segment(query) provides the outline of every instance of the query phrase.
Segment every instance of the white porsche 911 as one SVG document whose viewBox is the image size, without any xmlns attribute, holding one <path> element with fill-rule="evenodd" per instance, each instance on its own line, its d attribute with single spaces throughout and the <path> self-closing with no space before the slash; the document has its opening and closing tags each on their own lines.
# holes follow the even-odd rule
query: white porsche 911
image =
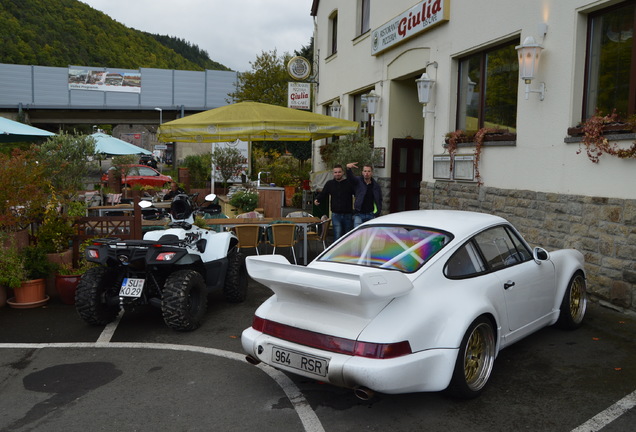
<svg viewBox="0 0 636 432">
<path fill-rule="evenodd" d="M 538 247 L 532 249 L 510 223 L 498 216 L 464 211 L 423 210 L 396 213 L 374 219 L 362 225 L 332 245 L 306 267 L 292 265 L 281 255 L 249 256 L 246 267 L 252 278 L 270 288 L 275 293 L 257 309 L 252 325 L 242 333 L 242 344 L 250 363 L 263 362 L 278 369 L 354 390 L 358 397 L 368 399 L 374 392 L 399 393 L 447 390 L 455 396 L 469 398 L 479 395 L 488 382 L 496 356 L 501 349 L 542 328 L 556 323 L 565 328 L 577 328 L 583 320 L 586 309 L 586 283 L 583 254 L 571 249 L 550 252 Z"/>
</svg>

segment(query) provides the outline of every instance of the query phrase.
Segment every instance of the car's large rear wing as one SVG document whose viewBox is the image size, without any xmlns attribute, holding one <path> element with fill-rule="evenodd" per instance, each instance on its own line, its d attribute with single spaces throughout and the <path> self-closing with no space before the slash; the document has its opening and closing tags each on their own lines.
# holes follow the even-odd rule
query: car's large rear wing
<svg viewBox="0 0 636 432">
<path fill-rule="evenodd" d="M 318 305 L 368 319 L 376 315 L 391 299 L 404 295 L 414 288 L 409 278 L 401 272 L 389 270 L 372 270 L 361 274 L 339 271 L 333 271 L 293 265 L 280 255 L 264 255 L 247 257 L 247 270 L 251 277 L 269 288 L 275 293 L 279 301 Z"/>
</svg>

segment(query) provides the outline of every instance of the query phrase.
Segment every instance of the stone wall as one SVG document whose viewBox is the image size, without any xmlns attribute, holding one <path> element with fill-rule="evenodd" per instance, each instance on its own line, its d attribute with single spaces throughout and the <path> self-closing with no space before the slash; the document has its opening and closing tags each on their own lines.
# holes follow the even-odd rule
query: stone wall
<svg viewBox="0 0 636 432">
<path fill-rule="evenodd" d="M 532 246 L 542 246 L 549 250 L 564 248 L 573 248 L 582 252 L 585 257 L 588 282 L 588 292 L 599 300 L 607 302 L 616 307 L 636 311 L 636 200 L 632 200 L 537 192 L 526 190 L 510 190 L 459 183 L 446 182 L 423 183 L 420 189 L 420 209 L 455 209 L 490 213 L 506 218 L 515 226 Z"/>
</svg>

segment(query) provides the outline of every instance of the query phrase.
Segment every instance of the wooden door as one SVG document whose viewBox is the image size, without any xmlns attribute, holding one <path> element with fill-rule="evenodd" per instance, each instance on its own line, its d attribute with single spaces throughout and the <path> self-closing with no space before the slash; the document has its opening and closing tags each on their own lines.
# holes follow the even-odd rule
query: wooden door
<svg viewBox="0 0 636 432">
<path fill-rule="evenodd" d="M 422 179 L 422 161 L 423 140 L 413 139 L 394 139 L 392 143 L 390 213 L 401 211 L 419 209 L 419 204 L 420 186 Z"/>
</svg>

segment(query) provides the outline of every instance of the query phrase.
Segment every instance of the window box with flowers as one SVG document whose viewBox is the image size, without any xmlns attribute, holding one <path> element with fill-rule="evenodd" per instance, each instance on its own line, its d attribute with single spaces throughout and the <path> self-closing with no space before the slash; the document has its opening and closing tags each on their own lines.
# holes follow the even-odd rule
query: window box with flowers
<svg viewBox="0 0 636 432">
<path fill-rule="evenodd" d="M 626 120 L 621 120 L 614 110 L 613 114 L 603 115 L 599 112 L 575 127 L 567 129 L 570 137 L 566 142 L 578 142 L 580 147 L 576 154 L 582 153 L 584 149 L 588 157 L 593 163 L 598 163 L 601 156 L 606 154 L 623 159 L 636 158 L 636 141 L 632 142 L 632 145 L 628 147 L 619 143 L 620 141 L 633 140 L 636 138 L 636 116 L 632 116 Z"/>
</svg>

